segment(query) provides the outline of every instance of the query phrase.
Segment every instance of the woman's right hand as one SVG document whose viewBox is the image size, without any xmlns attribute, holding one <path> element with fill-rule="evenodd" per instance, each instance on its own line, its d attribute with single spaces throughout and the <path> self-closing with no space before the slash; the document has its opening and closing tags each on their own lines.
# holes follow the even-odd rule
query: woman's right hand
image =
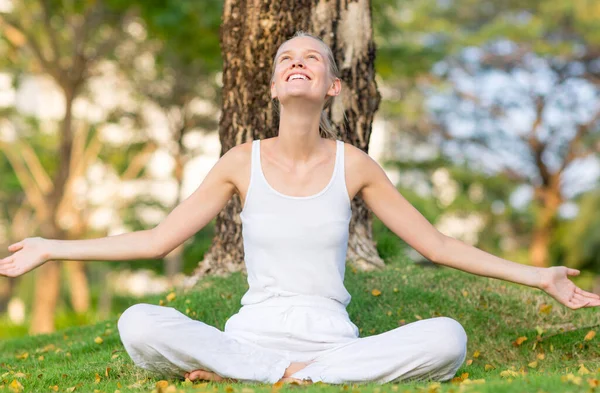
<svg viewBox="0 0 600 393">
<path fill-rule="evenodd" d="M 49 240 L 39 237 L 27 238 L 11 245 L 7 248 L 12 254 L 5 258 L 0 260 L 0 276 L 17 277 L 35 268 L 49 260 Z"/>
</svg>

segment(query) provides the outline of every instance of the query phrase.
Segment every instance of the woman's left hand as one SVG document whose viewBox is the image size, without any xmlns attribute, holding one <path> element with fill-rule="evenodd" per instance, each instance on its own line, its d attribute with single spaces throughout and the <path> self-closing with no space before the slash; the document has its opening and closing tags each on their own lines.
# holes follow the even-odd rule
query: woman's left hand
<svg viewBox="0 0 600 393">
<path fill-rule="evenodd" d="M 584 307 L 589 307 L 600 306 L 600 296 L 596 294 L 585 291 L 576 286 L 568 277 L 579 275 L 580 271 L 562 266 L 544 268 L 540 269 L 540 282 L 539 287 L 562 304 L 572 309 L 578 309 Z"/>
</svg>

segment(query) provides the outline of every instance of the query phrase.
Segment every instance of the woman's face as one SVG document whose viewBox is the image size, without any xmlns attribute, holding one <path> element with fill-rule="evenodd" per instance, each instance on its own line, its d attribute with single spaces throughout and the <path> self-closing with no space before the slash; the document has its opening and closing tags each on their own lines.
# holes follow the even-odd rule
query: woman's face
<svg viewBox="0 0 600 393">
<path fill-rule="evenodd" d="M 327 96 L 334 96 L 340 93 L 341 81 L 329 72 L 329 62 L 327 56 L 327 50 L 321 42 L 310 37 L 296 37 L 286 42 L 279 48 L 274 62 L 275 66 L 271 89 L 272 98 L 277 98 L 283 106 L 289 99 L 302 98 L 323 105 Z"/>
</svg>

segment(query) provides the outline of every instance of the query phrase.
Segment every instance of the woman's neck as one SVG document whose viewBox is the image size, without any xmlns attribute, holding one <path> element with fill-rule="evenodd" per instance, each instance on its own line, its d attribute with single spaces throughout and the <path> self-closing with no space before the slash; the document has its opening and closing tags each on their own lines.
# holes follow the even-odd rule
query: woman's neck
<svg viewBox="0 0 600 393">
<path fill-rule="evenodd" d="M 275 149 L 290 161 L 299 163 L 311 160 L 323 146 L 319 130 L 320 119 L 322 108 L 291 108 L 288 106 L 285 110 L 282 106 L 280 116 L 278 137 L 274 144 Z"/>
</svg>

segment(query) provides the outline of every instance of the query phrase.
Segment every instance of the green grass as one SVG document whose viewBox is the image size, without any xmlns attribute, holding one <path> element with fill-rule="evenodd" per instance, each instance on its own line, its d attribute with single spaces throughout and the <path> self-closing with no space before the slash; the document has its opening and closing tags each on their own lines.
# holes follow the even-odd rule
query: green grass
<svg viewBox="0 0 600 393">
<path fill-rule="evenodd" d="M 282 391 L 300 389 L 310 393 L 346 390 L 353 393 L 372 392 L 562 392 L 594 391 L 589 384 L 600 378 L 600 335 L 590 340 L 583 340 L 586 334 L 600 325 L 600 314 L 594 309 L 572 311 L 560 305 L 540 291 L 503 282 L 470 275 L 450 269 L 416 265 L 402 257 L 388 257 L 388 267 L 383 271 L 366 273 L 347 268 L 346 286 L 354 298 L 348 308 L 351 318 L 361 329 L 361 336 L 377 334 L 416 320 L 438 316 L 453 317 L 464 326 L 469 338 L 467 359 L 473 361 L 462 365 L 456 376 L 468 373 L 467 383 L 408 383 L 377 385 L 337 385 L 283 386 Z M 191 384 L 170 380 L 170 388 L 156 388 L 159 377 L 134 366 L 121 345 L 116 327 L 116 318 L 95 325 L 65 329 L 53 334 L 0 341 L 0 392 L 11 392 L 10 384 L 17 380 L 25 392 L 142 392 L 159 391 L 248 393 L 278 390 L 270 385 L 248 384 Z M 160 300 L 195 318 L 222 329 L 226 320 L 239 309 L 241 297 L 247 288 L 244 275 L 235 274 L 228 278 L 211 277 L 201 282 L 198 287 L 186 293 L 179 292 L 173 301 L 167 303 L 164 296 L 145 299 L 150 303 L 158 304 Z M 506 377 L 502 372 L 508 370 L 516 371 L 518 376 Z M 528 337 L 520 346 L 513 344 L 518 337 Z M 590 374 L 579 375 L 582 363 Z M 372 290 L 377 288 L 382 294 L 374 296 Z M 102 343 L 95 343 L 95 337 L 101 337 Z M 484 379 L 482 384 L 468 382 Z M 544 359 L 536 358 L 543 353 Z"/>
</svg>

